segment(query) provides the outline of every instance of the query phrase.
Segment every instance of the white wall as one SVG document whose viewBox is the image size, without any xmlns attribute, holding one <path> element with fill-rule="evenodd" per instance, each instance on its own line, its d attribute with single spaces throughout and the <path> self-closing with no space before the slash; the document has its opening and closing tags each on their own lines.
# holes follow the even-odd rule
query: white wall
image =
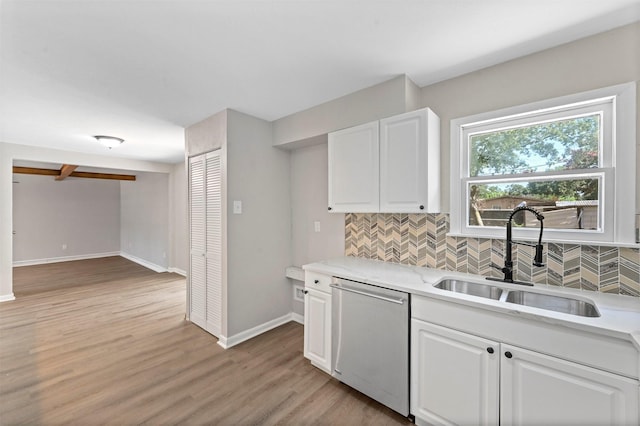
<svg viewBox="0 0 640 426">
<path fill-rule="evenodd" d="M 16 233 L 13 238 L 13 261 L 16 265 L 61 260 L 68 258 L 96 257 L 100 255 L 116 255 L 120 249 L 120 185 L 118 181 L 74 178 L 70 177 L 62 181 L 55 181 L 52 176 L 14 175 L 13 193 L 13 229 Z"/>
<path fill-rule="evenodd" d="M 120 182 L 121 200 L 120 238 L 122 255 L 145 265 L 157 271 L 167 270 L 169 264 L 168 259 L 170 255 L 169 216 L 169 173 L 138 173 L 136 181 L 124 181 Z"/>
<path fill-rule="evenodd" d="M 188 231 L 188 199 L 186 166 L 184 162 L 174 165 L 170 178 L 170 239 L 171 243 L 170 270 L 177 272 L 184 275 L 188 269 L 189 255 L 189 251 L 188 244 L 189 240 Z"/>
<path fill-rule="evenodd" d="M 227 295 L 228 337 L 291 313 L 292 293 L 291 286 L 285 276 L 285 270 L 291 261 L 291 220 L 289 178 L 289 152 L 272 147 L 271 123 L 228 109 L 227 150 L 227 270 L 228 274 Z M 233 214 L 233 200 L 242 200 L 243 214 Z"/>
</svg>

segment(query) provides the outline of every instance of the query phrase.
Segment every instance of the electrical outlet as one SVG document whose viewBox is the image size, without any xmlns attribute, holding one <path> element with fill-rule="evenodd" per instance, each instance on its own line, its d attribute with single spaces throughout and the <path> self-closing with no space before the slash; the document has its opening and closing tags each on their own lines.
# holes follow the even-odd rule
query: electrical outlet
<svg viewBox="0 0 640 426">
<path fill-rule="evenodd" d="M 314 224 L 314 231 L 317 233 L 319 233 L 321 229 L 320 225 L 320 221 L 315 221 Z"/>
<path fill-rule="evenodd" d="M 295 300 L 303 302 L 304 300 L 304 288 L 300 286 L 295 285 L 293 289 L 294 289 L 294 298 Z"/>
</svg>

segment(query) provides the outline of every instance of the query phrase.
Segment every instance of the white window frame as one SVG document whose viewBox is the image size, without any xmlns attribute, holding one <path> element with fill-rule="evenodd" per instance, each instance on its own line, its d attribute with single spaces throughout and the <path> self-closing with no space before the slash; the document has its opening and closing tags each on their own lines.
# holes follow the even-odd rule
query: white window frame
<svg viewBox="0 0 640 426">
<path fill-rule="evenodd" d="M 488 227 L 472 226 L 468 224 L 469 208 L 469 182 L 482 183 L 508 179 L 525 181 L 544 180 L 550 177 L 599 178 L 599 199 L 601 204 L 598 230 L 562 230 L 545 228 L 543 240 L 561 242 L 635 244 L 635 221 L 637 176 L 636 171 L 636 84 L 633 82 L 619 85 L 456 119 L 451 121 L 450 174 L 450 235 L 457 236 L 493 238 L 505 238 L 505 227 Z M 501 129 L 549 121 L 563 117 L 581 116 L 600 109 L 604 106 L 610 105 L 610 111 L 603 114 L 599 152 L 599 164 L 598 169 L 557 171 L 510 175 L 469 177 L 469 135 L 494 129 Z M 514 228 L 514 238 L 535 240 L 539 232 L 537 228 Z"/>
</svg>

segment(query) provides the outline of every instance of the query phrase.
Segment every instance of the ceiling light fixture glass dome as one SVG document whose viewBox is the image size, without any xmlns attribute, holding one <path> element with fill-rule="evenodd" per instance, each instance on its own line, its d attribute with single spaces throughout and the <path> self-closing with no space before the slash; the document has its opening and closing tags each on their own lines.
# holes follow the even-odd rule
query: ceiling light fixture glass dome
<svg viewBox="0 0 640 426">
<path fill-rule="evenodd" d="M 94 138 L 101 144 L 106 147 L 110 149 L 117 147 L 123 143 L 124 141 L 123 139 L 111 136 L 99 135 L 95 135 Z"/>
</svg>

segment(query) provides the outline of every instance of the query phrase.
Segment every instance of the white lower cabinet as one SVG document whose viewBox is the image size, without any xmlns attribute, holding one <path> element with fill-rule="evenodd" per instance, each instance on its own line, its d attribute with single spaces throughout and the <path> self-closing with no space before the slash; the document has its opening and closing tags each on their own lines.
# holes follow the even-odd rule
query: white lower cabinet
<svg viewBox="0 0 640 426">
<path fill-rule="evenodd" d="M 456 425 L 639 425 L 640 388 L 638 381 L 572 362 L 418 320 L 412 318 L 411 389 L 411 412 L 416 418 L 416 424 Z"/>
<path fill-rule="evenodd" d="M 639 395 L 639 386 L 637 381 L 589 367 L 508 345 L 502 343 L 501 365 L 501 416 L 502 424 L 513 425 L 539 425 L 546 424 L 567 425 L 571 424 L 590 425 L 638 425 L 640 420 L 638 411 Z"/>
<path fill-rule="evenodd" d="M 331 304 L 331 295 L 329 285 L 332 277 L 311 273 L 305 273 L 305 302 L 304 325 L 304 356 L 311 361 L 312 364 L 330 374 L 332 366 L 331 361 L 331 313 L 332 309 Z"/>
<path fill-rule="evenodd" d="M 416 418 L 416 423 L 444 425 L 497 425 L 499 409 L 499 343 L 418 320 L 411 319 L 411 412 Z"/>
</svg>

